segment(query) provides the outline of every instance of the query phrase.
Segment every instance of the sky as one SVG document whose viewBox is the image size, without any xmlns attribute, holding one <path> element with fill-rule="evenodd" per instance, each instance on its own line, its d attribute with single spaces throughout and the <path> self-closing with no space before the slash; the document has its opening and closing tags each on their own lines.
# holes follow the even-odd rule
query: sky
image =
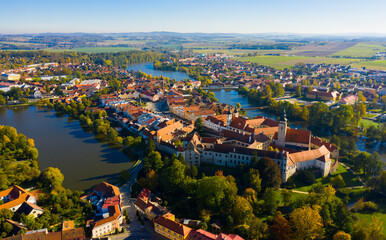
<svg viewBox="0 0 386 240">
<path fill-rule="evenodd" d="M 220 33 L 320 33 L 324 34 L 361 33 L 379 33 L 386 34 L 386 0 L 245 0 L 107 0 L 0 0 L 1 11 L 0 16 L 0 33 L 8 34 L 53 32 L 68 33 L 74 32 L 103 33 L 148 32 L 154 31 Z"/>
</svg>

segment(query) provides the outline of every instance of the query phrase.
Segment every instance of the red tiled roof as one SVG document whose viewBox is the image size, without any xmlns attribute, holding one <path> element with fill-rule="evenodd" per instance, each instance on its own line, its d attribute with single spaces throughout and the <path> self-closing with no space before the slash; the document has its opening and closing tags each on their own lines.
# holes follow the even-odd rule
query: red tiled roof
<svg viewBox="0 0 386 240">
<path fill-rule="evenodd" d="M 191 229 L 191 228 L 172 220 L 165 217 L 165 216 L 161 216 L 154 220 L 154 223 L 158 224 L 174 232 L 183 236 L 187 236 L 190 233 Z"/>
</svg>

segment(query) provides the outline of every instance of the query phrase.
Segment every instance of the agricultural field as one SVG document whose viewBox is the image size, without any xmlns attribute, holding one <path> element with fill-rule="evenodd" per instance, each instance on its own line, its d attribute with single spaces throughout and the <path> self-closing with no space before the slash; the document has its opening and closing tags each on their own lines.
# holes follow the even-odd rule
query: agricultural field
<svg viewBox="0 0 386 240">
<path fill-rule="evenodd" d="M 268 50 L 260 50 L 242 49 L 194 49 L 193 52 L 198 53 L 208 54 L 209 53 L 222 53 L 233 56 L 242 56 L 245 54 L 253 54 L 257 53 L 260 56 L 268 54 L 280 54 L 286 52 L 283 50 L 274 50 L 276 49 Z"/>
<path fill-rule="evenodd" d="M 257 56 L 253 57 L 239 57 L 235 59 L 242 61 L 248 61 L 259 64 L 269 66 L 280 69 L 290 68 L 300 63 L 312 63 L 319 64 L 323 63 L 330 64 L 341 64 L 346 65 L 355 63 L 360 61 L 359 59 L 337 58 L 315 57 L 288 56 Z"/>
<path fill-rule="evenodd" d="M 106 53 L 120 52 L 134 50 L 138 50 L 138 48 L 128 47 L 84 47 L 80 48 L 69 49 L 66 51 L 75 51 L 89 53 L 103 53 L 108 52 Z M 65 48 L 64 50 L 66 50 Z"/>
<path fill-rule="evenodd" d="M 351 66 L 354 67 L 358 67 L 360 68 L 365 67 L 366 69 L 381 70 L 386 70 L 386 60 L 380 60 L 376 61 L 365 61 L 356 63 Z"/>
<path fill-rule="evenodd" d="M 361 42 L 353 46 L 332 54 L 329 56 L 349 57 L 364 57 L 368 58 L 373 56 L 378 52 L 386 52 L 386 42 L 379 42 L 369 43 Z"/>
<path fill-rule="evenodd" d="M 327 56 L 338 52 L 348 48 L 356 44 L 357 43 L 351 42 L 322 42 L 320 43 L 313 43 L 298 47 L 291 51 L 288 51 L 287 54 L 291 55 L 291 54 L 299 56 L 317 57 L 318 56 Z"/>
</svg>

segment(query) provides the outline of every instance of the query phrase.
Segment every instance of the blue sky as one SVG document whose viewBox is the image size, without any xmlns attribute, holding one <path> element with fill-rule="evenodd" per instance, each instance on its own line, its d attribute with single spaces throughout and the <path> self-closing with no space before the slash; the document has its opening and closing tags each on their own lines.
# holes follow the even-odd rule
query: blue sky
<svg viewBox="0 0 386 240">
<path fill-rule="evenodd" d="M 147 32 L 152 31 L 238 33 L 269 33 L 273 32 L 296 33 L 386 33 L 386 0 L 254 0 L 112 0 L 95 0 L 91 1 L 79 0 L 0 0 L 1 11 L 0 16 L 0 33 L 29 33 L 52 32 L 90 32 L 94 33 L 113 32 Z"/>
</svg>

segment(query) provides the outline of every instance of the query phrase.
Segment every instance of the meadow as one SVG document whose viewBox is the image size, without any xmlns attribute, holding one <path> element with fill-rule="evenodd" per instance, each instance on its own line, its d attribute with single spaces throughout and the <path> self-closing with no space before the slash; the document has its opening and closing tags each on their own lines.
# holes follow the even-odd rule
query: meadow
<svg viewBox="0 0 386 240">
<path fill-rule="evenodd" d="M 380 60 L 376 61 L 368 61 L 356 63 L 351 66 L 353 67 L 366 67 L 366 69 L 381 70 L 386 70 L 386 60 Z"/>
<path fill-rule="evenodd" d="M 385 52 L 386 50 L 386 43 L 382 42 L 376 42 L 372 43 L 360 42 L 362 43 L 358 43 L 355 45 L 338 52 L 332 54 L 329 56 L 349 57 L 366 57 L 368 58 L 373 56 L 378 52 Z"/>
<path fill-rule="evenodd" d="M 257 56 L 253 57 L 239 57 L 235 60 L 244 61 L 248 61 L 259 64 L 273 67 L 279 69 L 290 68 L 300 63 L 304 63 L 305 64 L 310 63 L 319 64 L 323 63 L 330 64 L 343 64 L 343 65 L 355 63 L 360 61 L 359 59 L 341 58 L 337 58 L 315 57 L 311 57 L 291 56 Z"/>
</svg>

